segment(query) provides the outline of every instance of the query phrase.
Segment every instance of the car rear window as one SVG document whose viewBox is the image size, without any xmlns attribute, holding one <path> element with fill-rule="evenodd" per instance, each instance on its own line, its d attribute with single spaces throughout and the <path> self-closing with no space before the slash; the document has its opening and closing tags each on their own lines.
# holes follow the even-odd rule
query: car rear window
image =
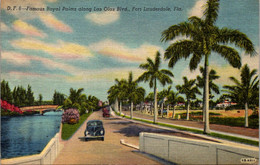
<svg viewBox="0 0 260 165">
<path fill-rule="evenodd" d="M 87 125 L 89 126 L 93 126 L 102 125 L 102 122 L 100 121 L 91 121 L 93 122 L 88 122 Z"/>
</svg>

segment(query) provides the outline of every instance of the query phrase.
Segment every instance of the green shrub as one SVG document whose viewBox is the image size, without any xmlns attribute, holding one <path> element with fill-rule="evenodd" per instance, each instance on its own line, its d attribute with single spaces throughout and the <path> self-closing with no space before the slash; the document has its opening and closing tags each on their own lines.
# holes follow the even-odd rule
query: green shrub
<svg viewBox="0 0 260 165">
<path fill-rule="evenodd" d="M 210 124 L 217 124 L 231 126 L 244 127 L 245 123 L 245 121 L 244 117 L 240 117 L 236 118 L 232 117 L 210 117 Z M 249 120 L 249 128 L 259 128 L 259 118 L 252 118 L 250 115 Z"/>
<path fill-rule="evenodd" d="M 192 112 L 188 113 L 191 114 L 189 116 L 190 120 L 202 120 L 203 116 L 203 112 L 199 111 L 200 112 Z M 182 113 L 176 114 L 176 116 L 178 115 L 181 115 L 181 119 L 186 119 L 187 113 L 186 112 Z M 219 116 L 222 114 L 218 113 L 210 112 L 209 115 L 212 116 Z M 174 117 L 176 118 L 177 118 L 177 117 Z"/>
<path fill-rule="evenodd" d="M 77 109 L 71 108 L 66 110 L 65 110 L 62 116 L 62 123 L 68 123 L 73 124 L 78 123 L 80 118 L 79 111 Z"/>
<path fill-rule="evenodd" d="M 63 124 L 62 127 L 62 139 L 64 140 L 68 140 L 78 129 L 90 115 L 93 112 L 89 112 L 91 113 L 84 114 L 81 116 L 78 123 L 72 125 L 70 124 Z"/>
</svg>

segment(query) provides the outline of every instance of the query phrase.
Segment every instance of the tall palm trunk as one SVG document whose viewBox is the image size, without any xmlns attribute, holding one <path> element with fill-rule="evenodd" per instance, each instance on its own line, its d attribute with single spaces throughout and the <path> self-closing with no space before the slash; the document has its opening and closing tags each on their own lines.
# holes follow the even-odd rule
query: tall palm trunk
<svg viewBox="0 0 260 165">
<path fill-rule="evenodd" d="M 120 116 L 122 112 L 122 101 L 120 101 L 120 105 L 119 110 Z"/>
<path fill-rule="evenodd" d="M 153 81 L 155 81 L 154 84 L 154 123 L 157 123 L 157 117 L 158 113 L 157 106 L 157 92 L 156 79 Z"/>
<path fill-rule="evenodd" d="M 249 126 L 248 121 L 248 103 L 246 101 L 245 106 L 245 127 L 248 127 Z"/>
<path fill-rule="evenodd" d="M 173 105 L 173 111 L 172 118 L 175 119 L 175 109 L 176 105 Z"/>
<path fill-rule="evenodd" d="M 170 106 L 170 104 L 168 104 L 167 107 L 167 114 L 166 119 L 168 117 Z"/>
<path fill-rule="evenodd" d="M 205 82 L 204 85 L 204 95 L 205 95 L 204 99 L 204 103 L 203 107 L 205 115 L 204 129 L 204 133 L 207 134 L 211 133 L 210 132 L 209 123 L 209 72 L 208 55 L 206 55 L 205 58 L 205 65 L 204 69 L 205 67 L 204 79 L 205 77 L 204 82 Z"/>
<path fill-rule="evenodd" d="M 186 120 L 189 120 L 189 114 L 190 104 L 190 100 L 188 98 L 187 103 L 187 116 Z"/>
<path fill-rule="evenodd" d="M 203 115 L 203 122 L 205 122 L 205 117 L 206 119 L 205 115 L 206 115 L 205 109 L 205 105 L 204 107 L 205 103 L 205 89 L 203 92 L 203 111 L 202 109 Z"/>
<path fill-rule="evenodd" d="M 161 108 L 161 116 L 163 119 L 163 115 L 164 103 L 162 103 Z"/>
<path fill-rule="evenodd" d="M 118 112 L 118 99 L 116 97 L 115 103 L 115 107 L 114 107 L 116 112 Z"/>
<path fill-rule="evenodd" d="M 130 117 L 132 120 L 133 116 L 133 101 L 131 101 L 131 108 Z"/>
</svg>

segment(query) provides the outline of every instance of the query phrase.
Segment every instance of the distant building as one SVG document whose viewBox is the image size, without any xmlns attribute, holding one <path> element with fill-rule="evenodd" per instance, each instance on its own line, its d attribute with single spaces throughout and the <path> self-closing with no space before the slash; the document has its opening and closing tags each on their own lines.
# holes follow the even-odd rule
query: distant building
<svg viewBox="0 0 260 165">
<path fill-rule="evenodd" d="M 102 101 L 99 101 L 98 104 L 99 108 L 100 107 L 103 105 Z"/>
<path fill-rule="evenodd" d="M 179 102 L 178 101 L 177 106 L 185 106 L 185 103 L 181 102 Z"/>
<path fill-rule="evenodd" d="M 238 104 L 227 100 L 223 101 L 225 102 L 219 103 L 217 104 L 216 107 L 221 108 L 225 108 L 233 105 L 237 105 Z"/>
</svg>

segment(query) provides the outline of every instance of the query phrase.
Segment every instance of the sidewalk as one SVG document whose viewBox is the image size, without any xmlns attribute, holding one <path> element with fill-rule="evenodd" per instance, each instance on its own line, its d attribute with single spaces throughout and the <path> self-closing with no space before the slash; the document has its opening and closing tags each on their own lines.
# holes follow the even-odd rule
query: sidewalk
<svg viewBox="0 0 260 165">
<path fill-rule="evenodd" d="M 232 136 L 250 140 L 259 141 L 259 129 L 255 129 L 240 127 L 234 127 L 222 125 L 214 124 L 210 124 L 210 126 L 211 132 L 216 133 Z M 175 120 L 167 118 L 164 118 L 158 117 L 158 122 L 166 124 L 170 124 L 176 126 L 194 129 L 201 130 L 203 131 L 204 126 L 203 122 L 194 121 L 180 120 Z M 133 117 L 135 118 L 144 119 L 151 121 L 153 121 L 153 116 L 144 114 L 142 114 L 139 112 L 134 111 Z M 130 116 L 130 112 L 128 111 L 123 111 L 124 114 L 128 116 Z"/>
</svg>

